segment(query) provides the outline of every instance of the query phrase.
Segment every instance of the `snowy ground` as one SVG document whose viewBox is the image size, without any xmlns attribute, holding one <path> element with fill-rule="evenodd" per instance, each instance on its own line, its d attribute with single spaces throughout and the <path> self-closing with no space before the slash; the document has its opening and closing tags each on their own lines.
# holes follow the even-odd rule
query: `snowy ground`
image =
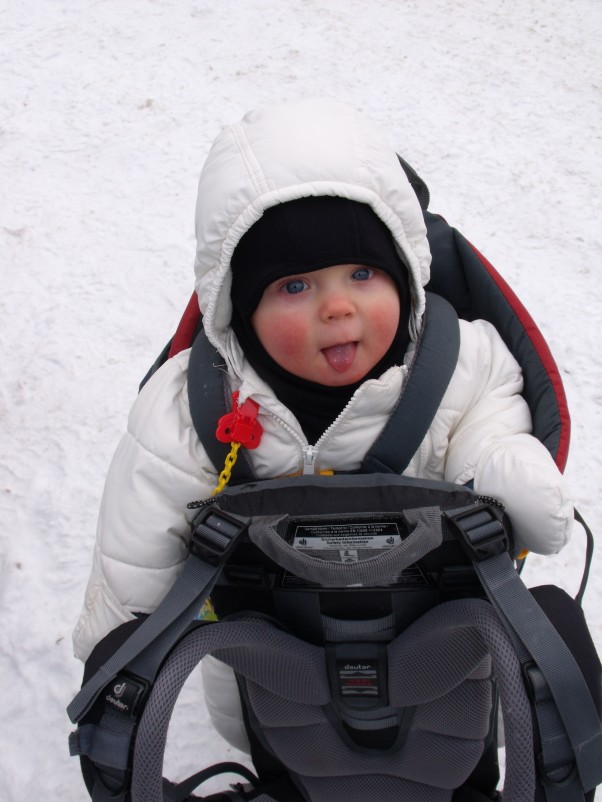
<svg viewBox="0 0 602 802">
<path fill-rule="evenodd" d="M 67 756 L 68 721 L 64 709 L 78 685 L 82 669 L 71 656 L 70 634 L 84 593 L 104 475 L 141 377 L 173 329 L 192 289 L 193 217 L 197 176 L 209 146 L 222 124 L 237 120 L 248 109 L 266 102 L 319 94 L 346 99 L 379 121 L 398 150 L 420 171 L 432 189 L 432 206 L 471 239 L 506 277 L 539 323 L 561 368 L 573 416 L 573 438 L 568 470 L 577 504 L 596 533 L 602 532 L 602 382 L 599 338 L 602 326 L 600 195 L 602 110 L 600 99 L 602 4 L 599 0 L 381 0 L 371 5 L 362 0 L 179 0 L 0 0 L 0 308 L 2 353 L 0 391 L 0 603 L 1 625 L 0 800 L 41 799 L 75 802 L 86 798 L 76 762 Z M 234 755 L 207 728 L 193 688 L 179 717 L 167 764 L 173 776 Z M 577 532 L 574 545 L 554 559 L 530 559 L 524 576 L 529 584 L 552 580 L 575 593 L 582 564 L 582 539 Z M 602 552 L 596 556 L 585 607 L 597 645 L 602 649 Z"/>
</svg>

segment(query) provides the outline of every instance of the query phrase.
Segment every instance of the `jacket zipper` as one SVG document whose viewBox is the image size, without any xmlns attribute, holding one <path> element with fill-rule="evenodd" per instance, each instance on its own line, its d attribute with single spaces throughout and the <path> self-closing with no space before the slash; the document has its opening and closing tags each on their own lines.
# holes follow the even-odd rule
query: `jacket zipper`
<svg viewBox="0 0 602 802">
<path fill-rule="evenodd" d="M 214 503 L 219 499 L 213 496 L 206 499 L 190 502 L 186 505 L 188 510 L 198 510 L 210 505 Z"/>
<path fill-rule="evenodd" d="M 303 475 L 313 475 L 315 472 L 315 468 L 318 452 L 318 448 L 314 446 L 309 445 L 303 447 Z"/>
<path fill-rule="evenodd" d="M 477 500 L 480 502 L 496 508 L 505 513 L 505 507 L 503 503 L 494 497 L 482 495 L 477 494 Z"/>
<path fill-rule="evenodd" d="M 274 420 L 278 421 L 279 424 L 289 432 L 299 444 L 301 448 L 302 458 L 302 475 L 313 475 L 315 471 L 315 466 L 319 450 L 317 446 L 306 444 L 288 424 L 279 417 L 273 413 L 269 413 Z"/>
</svg>

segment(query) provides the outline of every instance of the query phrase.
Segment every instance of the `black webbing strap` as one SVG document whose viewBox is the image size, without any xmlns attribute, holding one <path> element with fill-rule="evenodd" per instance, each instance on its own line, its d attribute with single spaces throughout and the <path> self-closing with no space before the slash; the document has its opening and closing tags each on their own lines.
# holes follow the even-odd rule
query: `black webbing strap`
<svg viewBox="0 0 602 802">
<path fill-rule="evenodd" d="M 249 523 L 248 519 L 220 512 L 209 514 L 193 532 L 191 542 L 191 555 L 178 578 L 152 616 L 148 617 L 89 680 L 66 709 L 70 718 L 75 724 L 86 714 L 100 693 L 125 667 L 140 680 L 150 682 L 154 679 L 162 661 L 195 618 L 200 608 L 211 592 L 218 577 Z"/>
<path fill-rule="evenodd" d="M 163 785 L 163 793 L 165 802 L 187 802 L 195 790 L 206 781 L 222 774 L 237 774 L 244 778 L 254 789 L 260 785 L 258 778 L 246 767 L 240 764 L 230 761 L 216 764 L 192 775 L 185 780 L 177 783 L 164 780 Z M 223 799 L 244 800 L 246 796 L 224 793 Z M 208 799 L 208 797 L 193 797 L 191 799 Z"/>
<path fill-rule="evenodd" d="M 223 358 L 209 341 L 202 328 L 195 339 L 190 354 L 187 379 L 189 403 L 192 420 L 198 436 L 217 473 L 221 471 L 230 450 L 230 444 L 218 441 L 215 434 L 219 419 L 230 410 L 227 405 L 225 382 L 226 366 Z M 231 485 L 251 481 L 256 478 L 243 448 L 233 467 Z"/>
<path fill-rule="evenodd" d="M 387 472 L 402 473 L 418 449 L 427 432 L 440 404 L 456 366 L 460 344 L 459 322 L 456 312 L 450 304 L 440 296 L 427 292 L 426 308 L 415 357 L 397 405 L 380 435 L 370 449 L 360 468 L 360 473 Z"/>
<path fill-rule="evenodd" d="M 594 537 L 589 527 L 577 509 L 574 509 L 574 517 L 581 525 L 586 536 L 586 549 L 584 569 L 578 593 L 575 597 L 575 601 L 581 606 L 588 581 L 594 550 Z"/>
<path fill-rule="evenodd" d="M 522 666 L 533 699 L 541 740 L 540 777 L 548 802 L 583 802 L 584 794 L 602 782 L 602 726 L 592 697 L 582 673 L 569 648 L 522 581 L 507 550 L 507 536 L 500 521 L 491 513 L 487 514 L 486 504 L 475 508 L 464 508 L 445 513 L 446 518 L 455 526 L 470 557 L 488 598 L 509 634 Z M 571 773 L 571 764 L 577 769 Z"/>
</svg>

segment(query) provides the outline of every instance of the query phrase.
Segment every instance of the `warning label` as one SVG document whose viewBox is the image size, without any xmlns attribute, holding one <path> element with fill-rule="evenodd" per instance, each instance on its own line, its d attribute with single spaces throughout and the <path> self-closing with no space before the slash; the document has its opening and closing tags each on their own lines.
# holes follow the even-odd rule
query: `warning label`
<svg viewBox="0 0 602 802">
<path fill-rule="evenodd" d="M 400 545 L 406 535 L 403 523 L 392 518 L 384 519 L 357 520 L 339 523 L 311 522 L 312 521 L 293 522 L 289 531 L 289 541 L 295 550 L 322 560 L 346 564 L 357 563 L 374 558 Z M 386 584 L 391 584 L 396 578 L 383 578 Z"/>
<path fill-rule="evenodd" d="M 321 560 L 345 564 L 356 564 L 366 560 L 370 560 L 402 544 L 408 532 L 402 519 L 390 517 L 347 521 L 333 523 L 320 521 L 292 521 L 289 529 L 287 540 L 295 550 Z M 425 584 L 425 579 L 418 565 L 412 565 L 396 576 L 382 576 L 378 586 L 385 587 L 395 587 Z M 288 589 L 298 589 L 317 586 L 286 571 L 281 580 L 280 587 Z M 362 587 L 358 584 L 352 587 Z"/>
<path fill-rule="evenodd" d="M 296 549 L 307 551 L 324 551 L 333 550 L 346 552 L 364 550 L 387 550 L 401 544 L 402 540 L 398 524 L 393 520 L 358 523 L 332 524 L 323 524 L 309 525 L 304 523 L 295 527 L 292 546 Z"/>
</svg>

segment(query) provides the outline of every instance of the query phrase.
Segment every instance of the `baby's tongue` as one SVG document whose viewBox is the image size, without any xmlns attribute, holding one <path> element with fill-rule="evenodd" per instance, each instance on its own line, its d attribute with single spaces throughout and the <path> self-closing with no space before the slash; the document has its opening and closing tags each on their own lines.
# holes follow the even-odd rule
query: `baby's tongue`
<svg viewBox="0 0 602 802">
<path fill-rule="evenodd" d="M 351 342 L 322 349 L 326 359 L 331 368 L 339 372 L 343 372 L 350 368 L 353 362 L 355 356 L 357 345 L 355 342 Z"/>
</svg>

